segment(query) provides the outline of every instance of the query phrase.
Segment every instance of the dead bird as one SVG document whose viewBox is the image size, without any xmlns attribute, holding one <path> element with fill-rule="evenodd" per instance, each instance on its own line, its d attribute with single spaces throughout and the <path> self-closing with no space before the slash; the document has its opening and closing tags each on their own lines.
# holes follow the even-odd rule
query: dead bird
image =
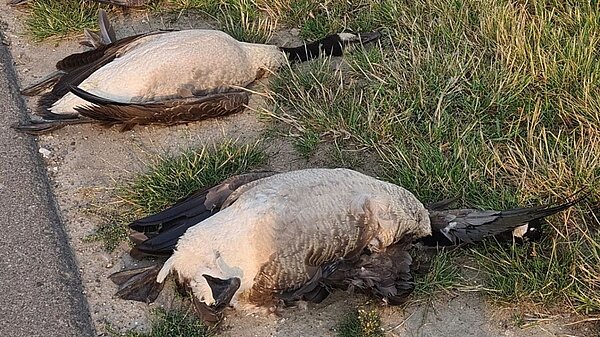
<svg viewBox="0 0 600 337">
<path fill-rule="evenodd" d="M 296 47 L 280 47 L 273 45 L 240 42 L 224 32 L 216 30 L 157 31 L 128 37 L 115 41 L 114 32 L 107 19 L 99 19 L 101 36 L 90 36 L 90 42 L 96 49 L 71 55 L 58 62 L 56 66 L 58 71 L 44 83 L 44 87 L 52 86 L 51 91 L 42 95 L 39 101 L 37 113 L 44 119 L 17 126 L 18 130 L 33 134 L 40 134 L 71 124 L 96 122 L 107 125 L 122 124 L 125 131 L 139 124 L 156 124 L 169 125 L 189 122 L 226 115 L 243 110 L 249 99 L 249 92 L 243 89 L 255 81 L 275 71 L 289 61 L 301 62 L 324 55 L 340 56 L 348 45 L 369 43 L 381 37 L 379 32 L 358 34 L 344 33 L 334 34 L 317 41 Z M 37 86 L 23 90 L 24 94 L 38 94 Z"/>
<path fill-rule="evenodd" d="M 478 241 L 563 210 L 580 201 L 583 197 L 561 204 L 503 211 L 486 211 L 471 209 L 445 210 L 429 210 L 411 193 L 403 188 L 348 169 L 307 169 L 283 173 L 263 172 L 233 177 L 218 185 L 200 191 L 160 213 L 134 222 L 130 226 L 141 233 L 134 238 L 137 243 L 132 255 L 156 255 L 169 256 L 164 264 L 118 272 L 110 277 L 119 287 L 117 295 L 124 299 L 152 302 L 158 295 L 167 276 L 173 272 L 180 285 L 193 293 L 193 304 L 198 316 L 205 321 L 216 321 L 223 310 L 230 305 L 243 308 L 247 305 L 272 307 L 281 301 L 288 303 L 300 300 L 318 302 L 326 298 L 333 289 L 353 287 L 393 305 L 403 303 L 414 288 L 411 267 L 412 259 L 408 252 L 413 243 L 428 238 L 441 238 L 453 243 Z"/>
</svg>

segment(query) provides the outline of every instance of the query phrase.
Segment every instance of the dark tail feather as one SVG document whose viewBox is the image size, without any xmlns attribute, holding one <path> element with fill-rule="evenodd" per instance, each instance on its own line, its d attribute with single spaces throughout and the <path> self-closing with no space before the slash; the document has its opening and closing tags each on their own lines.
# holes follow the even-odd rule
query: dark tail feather
<svg viewBox="0 0 600 337">
<path fill-rule="evenodd" d="M 106 45 L 113 43 L 117 41 L 115 30 L 108 19 L 107 14 L 103 9 L 100 9 L 98 13 L 98 22 L 101 40 L 102 43 Z"/>
<path fill-rule="evenodd" d="M 547 205 L 528 208 L 519 208 L 503 211 L 498 211 L 467 209 L 463 209 L 443 211 L 434 211 L 430 212 L 430 217 L 432 229 L 432 236 L 421 239 L 427 245 L 450 245 L 480 241 L 486 237 L 494 236 L 507 231 L 510 231 L 518 227 L 554 214 L 569 208 L 574 205 L 587 198 L 589 192 L 577 192 L 580 196 L 570 201 L 556 205 Z"/>
<path fill-rule="evenodd" d="M 37 95 L 53 86 L 53 85 L 59 81 L 66 72 L 62 70 L 57 70 L 32 84 L 25 88 L 21 89 L 20 93 L 25 96 L 33 96 Z"/>
<path fill-rule="evenodd" d="M 82 124 L 87 123 L 93 122 L 92 120 L 86 119 L 73 118 L 73 119 L 42 121 L 31 121 L 25 124 L 14 125 L 13 128 L 21 132 L 33 135 L 40 135 L 45 134 L 64 127 L 70 125 Z"/>
<path fill-rule="evenodd" d="M 157 283 L 156 278 L 163 265 L 162 263 L 148 267 L 132 269 L 117 272 L 109 276 L 112 281 L 120 287 L 116 294 L 119 297 L 126 300 L 131 300 L 149 303 L 153 302 L 158 296 L 164 287 L 164 283 Z"/>
</svg>

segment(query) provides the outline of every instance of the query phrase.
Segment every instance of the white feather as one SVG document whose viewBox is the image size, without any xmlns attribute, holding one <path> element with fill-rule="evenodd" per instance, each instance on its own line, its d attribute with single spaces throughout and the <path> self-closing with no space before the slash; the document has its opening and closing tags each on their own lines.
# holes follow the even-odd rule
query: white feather
<svg viewBox="0 0 600 337">
<path fill-rule="evenodd" d="M 224 32 L 213 30 L 186 30 L 145 36 L 122 48 L 115 59 L 93 73 L 78 86 L 93 94 L 119 102 L 144 102 L 176 97 L 181 90 L 196 92 L 217 91 L 234 86 L 245 86 L 254 81 L 261 70 L 275 70 L 287 61 L 285 56 L 276 46 L 270 45 L 243 43 L 236 40 Z M 51 107 L 52 113 L 76 113 L 75 108 L 90 104 L 69 92 Z"/>
</svg>

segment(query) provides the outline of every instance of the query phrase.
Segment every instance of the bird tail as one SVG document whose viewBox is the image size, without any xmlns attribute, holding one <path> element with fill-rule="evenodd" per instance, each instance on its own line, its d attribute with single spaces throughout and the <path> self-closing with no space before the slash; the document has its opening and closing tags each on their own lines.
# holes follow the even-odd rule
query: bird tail
<svg viewBox="0 0 600 337">
<path fill-rule="evenodd" d="M 14 125 L 12 127 L 18 131 L 28 134 L 35 135 L 40 135 L 45 134 L 64 127 L 70 125 L 82 124 L 94 122 L 95 121 L 85 118 L 67 118 L 69 119 L 51 120 L 42 120 L 38 121 L 34 120 L 21 124 Z"/>
<path fill-rule="evenodd" d="M 466 209 L 434 211 L 430 211 L 430 218 L 432 230 L 432 236 L 428 237 L 423 240 L 427 245 L 454 245 L 462 242 L 467 243 L 480 241 L 487 237 L 497 235 L 538 220 L 565 210 L 587 198 L 588 192 L 580 191 L 573 196 L 571 200 L 563 203 L 538 206 L 527 208 L 518 208 L 502 211 Z"/>
<path fill-rule="evenodd" d="M 164 282 L 157 282 L 157 276 L 164 265 L 161 263 L 147 267 L 130 269 L 114 273 L 108 277 L 120 287 L 116 294 L 120 298 L 128 300 L 132 300 L 149 303 L 154 301 L 162 290 L 164 286 Z"/>
</svg>

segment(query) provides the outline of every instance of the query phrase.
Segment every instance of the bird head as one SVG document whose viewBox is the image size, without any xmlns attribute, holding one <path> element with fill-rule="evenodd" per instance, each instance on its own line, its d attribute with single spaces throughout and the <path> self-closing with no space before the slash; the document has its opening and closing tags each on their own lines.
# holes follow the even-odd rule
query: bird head
<svg viewBox="0 0 600 337">
<path fill-rule="evenodd" d="M 377 32 L 357 33 L 351 33 L 344 32 L 330 35 L 319 41 L 318 41 L 321 52 L 327 55 L 337 56 L 341 56 L 345 48 L 352 45 L 364 45 L 375 41 L 381 37 L 381 33 Z"/>
</svg>

